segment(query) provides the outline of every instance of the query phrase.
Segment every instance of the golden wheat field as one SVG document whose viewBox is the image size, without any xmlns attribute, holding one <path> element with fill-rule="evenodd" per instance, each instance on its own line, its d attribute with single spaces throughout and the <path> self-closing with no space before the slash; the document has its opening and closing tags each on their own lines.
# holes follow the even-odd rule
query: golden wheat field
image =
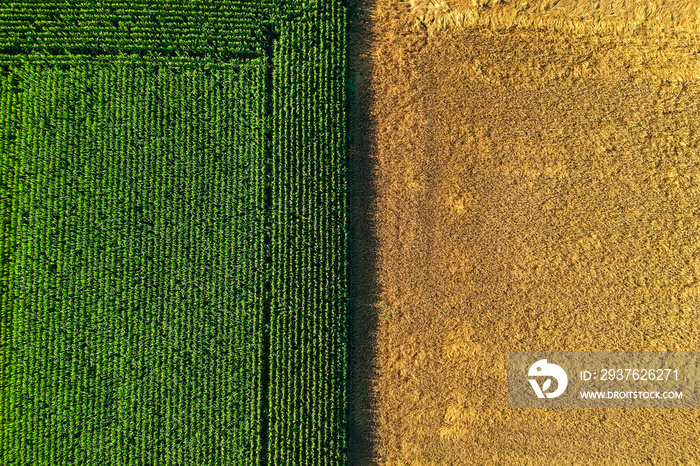
<svg viewBox="0 0 700 466">
<path fill-rule="evenodd" d="M 351 155 L 351 258 L 352 334 L 351 443 L 353 464 L 411 465 L 700 464 L 700 412 L 687 409 L 508 409 L 507 404 L 507 352 L 533 350 L 700 350 L 700 1 L 518 1 L 431 1 L 357 0 L 351 27 L 350 73 L 354 84 Z"/>
</svg>

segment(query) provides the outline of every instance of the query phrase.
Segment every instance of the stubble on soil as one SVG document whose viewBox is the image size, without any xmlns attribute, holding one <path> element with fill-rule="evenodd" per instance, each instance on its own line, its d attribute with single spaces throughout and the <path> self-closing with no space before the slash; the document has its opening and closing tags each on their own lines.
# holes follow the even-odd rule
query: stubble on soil
<svg viewBox="0 0 700 466">
<path fill-rule="evenodd" d="M 372 450 L 354 453 L 356 464 L 662 464 L 689 463 L 700 459 L 700 414 L 692 410 L 515 410 L 507 408 L 507 352 L 529 350 L 698 350 L 700 346 L 700 138 L 700 86 L 692 72 L 699 64 L 696 39 L 663 37 L 637 30 L 621 35 L 584 35 L 523 27 L 469 27 L 432 28 L 416 22 L 409 4 L 378 1 L 366 29 L 372 34 L 371 50 L 364 50 L 371 73 L 356 89 L 356 98 L 367 97 L 366 119 L 353 124 L 366 126 L 365 135 L 351 146 L 351 155 L 372 161 L 363 165 L 373 181 L 355 177 L 372 201 L 355 207 L 372 212 L 355 232 L 373 236 L 356 240 L 354 258 L 363 256 L 357 245 L 372 245 L 373 260 L 359 264 L 372 273 L 372 292 L 363 292 L 361 280 L 355 282 L 363 310 L 353 327 L 353 345 L 373 357 L 368 390 L 355 389 L 351 395 L 353 427 Z M 363 334 L 361 322 L 376 321 L 376 335 Z M 353 368 L 370 361 L 354 355 Z"/>
</svg>

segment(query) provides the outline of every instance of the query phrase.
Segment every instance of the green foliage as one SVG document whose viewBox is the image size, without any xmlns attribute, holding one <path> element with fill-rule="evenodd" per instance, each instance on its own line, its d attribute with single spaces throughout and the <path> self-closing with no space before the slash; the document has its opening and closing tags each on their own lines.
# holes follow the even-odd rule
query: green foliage
<svg viewBox="0 0 700 466">
<path fill-rule="evenodd" d="M 270 464 L 344 464 L 346 444 L 345 424 L 346 402 L 345 390 L 346 358 L 346 278 L 345 123 L 345 19 L 340 9 L 328 7 L 316 10 L 303 21 L 288 22 L 282 25 L 274 53 L 274 74 L 273 191 L 273 231 L 272 236 L 273 264 L 270 360 Z"/>
<path fill-rule="evenodd" d="M 21 69 L 22 91 L 18 108 L 23 118 L 16 145 L 20 186 L 12 204 L 17 213 L 13 290 L 11 384 L 5 394 L 12 405 L 3 415 L 3 428 L 10 431 L 11 464 L 215 464 L 253 464 L 259 460 L 263 291 L 263 199 L 264 61 L 254 59 L 242 65 L 227 65 L 206 73 L 198 66 L 163 67 L 135 60 L 108 67 L 78 62 L 69 70 L 27 65 Z"/>
<path fill-rule="evenodd" d="M 12 338 L 12 315 L 11 284 L 13 280 L 12 273 L 12 253 L 15 242 L 14 226 L 16 222 L 16 217 L 13 207 L 13 202 L 16 186 L 16 175 L 15 170 L 17 163 L 14 150 L 15 142 L 15 136 L 19 119 L 18 104 L 18 95 L 11 75 L 0 76 L 0 84 L 2 91 L 0 95 L 0 416 L 10 411 L 10 399 L 6 395 L 12 385 L 9 371 L 10 349 Z M 9 450 L 5 447 L 9 441 L 9 431 L 4 425 L 0 425 L 0 459 L 2 464 L 9 464 Z"/>
<path fill-rule="evenodd" d="M 161 1 L 154 4 L 80 0 L 63 3 L 24 0 L 0 7 L 0 229 L 0 463 L 9 465 L 120 464 L 188 465 L 339 464 L 346 463 L 346 336 L 345 11 L 337 4 L 321 2 Z"/>
<path fill-rule="evenodd" d="M 194 0 L 190 1 L 170 0 L 159 0 L 148 2 L 127 2 L 120 0 L 90 0 L 50 1 L 20 0 L 0 3 L 0 51 L 11 53 L 33 51 L 68 52 L 74 54 L 101 54 L 136 53 L 213 55 L 252 54 L 259 50 L 261 38 L 260 23 L 269 16 L 273 1 L 248 1 Z"/>
</svg>

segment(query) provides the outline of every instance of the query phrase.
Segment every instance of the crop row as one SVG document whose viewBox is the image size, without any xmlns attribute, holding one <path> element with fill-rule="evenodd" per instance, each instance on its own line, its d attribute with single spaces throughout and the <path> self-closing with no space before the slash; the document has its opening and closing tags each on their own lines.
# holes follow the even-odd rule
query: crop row
<svg viewBox="0 0 700 466">
<path fill-rule="evenodd" d="M 0 448 L 3 464 L 241 464 L 345 464 L 346 455 L 346 390 L 347 342 L 345 154 L 345 15 L 340 3 L 301 1 L 285 4 L 213 1 L 134 3 L 83 0 L 67 3 L 23 0 L 0 8 L 0 55 L 0 81 L 0 126 L 2 249 L 0 353 Z M 124 56 L 143 51 L 169 54 L 170 58 Z M 80 56 L 31 53 L 43 50 L 73 52 Z"/>
<path fill-rule="evenodd" d="M 332 5 L 325 5 L 310 13 L 304 20 L 284 23 L 274 53 L 274 111 L 273 130 L 272 245 L 273 253 L 269 403 L 270 407 L 269 436 L 270 465 L 302 464 L 344 464 L 346 447 L 346 359 L 347 355 L 346 314 L 346 226 L 344 125 L 345 121 L 345 18 L 342 10 Z"/>
<path fill-rule="evenodd" d="M 17 129 L 18 114 L 17 95 L 13 90 L 10 75 L 1 75 L 0 80 L 0 395 L 6 394 L 11 386 L 8 369 L 10 354 L 12 306 L 9 301 L 11 288 L 10 273 L 10 266 L 12 258 L 13 231 L 12 226 L 12 202 L 15 186 L 15 168 L 14 135 Z M 8 413 L 10 408 L 8 396 L 0 396 L 0 413 Z M 6 445 L 8 441 L 8 432 L 3 425 L 0 429 L 0 445 Z M 7 464 L 4 448 L 0 450 L 0 458 L 3 464 Z"/>
<path fill-rule="evenodd" d="M 69 70 L 27 66 L 17 72 L 21 93 L 13 114 L 21 117 L 15 145 L 18 187 L 12 199 L 13 261 L 9 279 L 12 289 L 11 308 L 3 304 L 3 316 L 10 311 L 12 350 L 2 400 L 10 405 L 1 411 L 3 464 L 59 465 L 64 464 L 255 464 L 260 458 L 263 287 L 265 267 L 263 253 L 264 62 L 258 59 L 231 71 L 207 72 L 127 65 L 111 68 L 85 66 Z"/>
<path fill-rule="evenodd" d="M 68 2 L 57 0 L 35 1 L 29 0 L 0 3 L 0 53 L 12 53 L 44 50 L 77 53 L 145 53 L 213 55 L 222 54 L 227 56 L 259 53 L 261 43 L 264 39 L 261 35 L 261 23 L 275 11 L 272 0 L 255 2 L 249 1 L 197 0 L 185 2 L 178 0 L 161 0 L 126 2 L 119 0 L 79 0 Z"/>
</svg>

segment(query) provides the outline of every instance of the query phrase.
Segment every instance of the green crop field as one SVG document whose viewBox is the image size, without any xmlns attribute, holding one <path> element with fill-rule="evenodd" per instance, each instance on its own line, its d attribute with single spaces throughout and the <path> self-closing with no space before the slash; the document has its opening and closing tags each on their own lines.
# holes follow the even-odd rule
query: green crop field
<svg viewBox="0 0 700 466">
<path fill-rule="evenodd" d="M 146 2 L 22 0 L 0 6 L 0 293 L 0 463 L 4 465 L 285 465 L 344 464 L 346 460 L 346 341 L 345 10 L 339 3 L 303 1 L 292 3 L 237 1 Z"/>
</svg>

